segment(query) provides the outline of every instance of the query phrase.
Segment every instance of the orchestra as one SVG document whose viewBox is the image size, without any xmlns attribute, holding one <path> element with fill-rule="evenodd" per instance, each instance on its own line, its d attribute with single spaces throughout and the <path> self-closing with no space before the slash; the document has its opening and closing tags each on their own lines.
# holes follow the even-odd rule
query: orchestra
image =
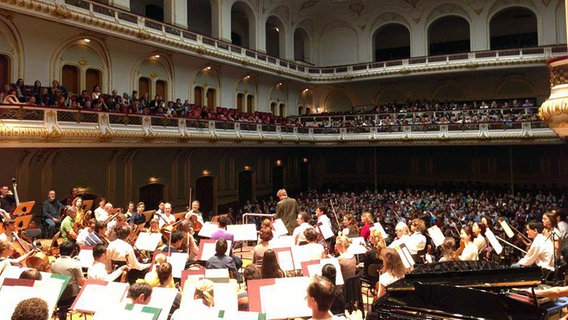
<svg viewBox="0 0 568 320">
<path fill-rule="evenodd" d="M 504 268 L 526 268 L 536 265 L 543 269 L 543 280 L 553 278 L 558 260 L 563 259 L 560 244 L 563 236 L 557 226 L 558 220 L 555 211 L 545 211 L 542 216 L 542 222 L 528 220 L 523 226 L 503 217 L 495 218 L 484 214 L 471 221 L 459 220 L 458 215 L 442 214 L 444 220 L 436 221 L 433 214 L 412 214 L 399 205 L 391 207 L 389 211 L 369 211 L 353 212 L 340 207 L 336 210 L 333 202 L 322 201 L 312 209 L 304 207 L 296 215 L 296 227 L 289 237 L 289 229 L 279 235 L 274 226 L 275 214 L 257 226 L 258 244 L 248 249 L 252 252 L 250 265 L 260 272 L 266 252 L 278 256 L 273 247 L 274 241 L 292 237 L 290 247 L 303 247 L 306 260 L 336 259 L 341 277 L 346 280 L 356 276 L 372 280 L 374 302 L 388 294 L 389 285 L 413 272 L 419 264 L 434 264 L 459 260 L 466 261 L 479 260 L 502 264 Z M 230 266 L 230 277 L 239 279 L 243 262 L 233 249 L 236 245 L 243 246 L 227 228 L 232 223 L 229 215 L 216 215 L 217 229 L 205 237 L 199 236 L 194 227 L 201 229 L 205 223 L 197 200 L 192 200 L 190 209 L 178 222 L 172 212 L 172 203 L 164 202 L 154 216 L 145 214 L 145 203 L 140 201 L 134 210 L 133 202 L 129 203 L 130 216 L 103 199 L 99 203 L 98 213 L 91 217 L 89 208 L 83 208 L 83 197 L 76 193 L 70 204 L 52 215 L 61 218 L 59 238 L 92 249 L 96 259 L 86 274 L 87 278 L 115 280 L 119 278 L 131 284 L 145 278 L 152 279 L 152 286 L 163 282 L 157 278 L 165 269 L 167 276 L 166 282 L 181 291 L 179 279 L 172 276 L 170 254 L 185 254 L 185 259 L 181 265 L 181 269 Z M 25 230 L 14 230 L 14 219 L 4 218 L 2 225 L 4 231 L 0 235 L 0 268 L 16 264 L 48 271 L 51 250 L 44 253 L 48 264 L 26 264 L 38 253 L 32 238 L 28 243 L 17 235 L 25 234 Z M 204 238 L 223 239 L 216 258 L 198 260 L 201 253 L 199 242 Z M 506 238 L 506 225 L 516 233 L 502 243 L 509 243 L 502 252 L 496 253 L 488 237 L 488 232 L 499 239 Z M 150 248 L 139 249 L 137 241 L 141 234 L 147 235 L 160 234 L 160 239 Z M 302 270 L 284 270 L 277 260 L 273 263 L 283 277 L 302 276 Z M 434 233 L 430 233 L 430 226 L 439 226 L 442 236 L 440 241 Z M 149 268 L 158 256 L 161 267 L 149 273 Z M 324 236 L 323 225 L 338 237 Z M 401 252 L 407 250 L 411 261 L 409 265 Z M 448 205 L 448 212 L 457 212 L 455 205 Z M 517 245 L 526 248 L 526 253 L 520 251 Z M 372 264 L 377 270 L 369 273 Z M 525 237 L 517 228 L 526 231 Z M 364 251 L 356 251 L 360 244 Z M 50 192 L 50 200 L 55 195 Z"/>
</svg>

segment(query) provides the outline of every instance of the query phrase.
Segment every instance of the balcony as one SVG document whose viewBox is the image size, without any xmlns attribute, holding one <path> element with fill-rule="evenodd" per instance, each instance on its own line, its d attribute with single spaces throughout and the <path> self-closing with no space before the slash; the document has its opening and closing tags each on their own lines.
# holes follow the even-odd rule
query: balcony
<svg viewBox="0 0 568 320">
<path fill-rule="evenodd" d="M 59 5 L 52 1 L 42 0 L 25 0 L 17 2 L 4 2 L 2 6 L 16 12 L 52 20 L 54 15 L 63 18 L 61 22 L 77 27 L 136 41 L 142 39 L 163 48 L 194 56 L 206 57 L 210 60 L 269 73 L 276 73 L 289 79 L 319 83 L 337 83 L 349 80 L 365 80 L 386 77 L 445 72 L 455 72 L 467 70 L 484 70 L 501 66 L 511 68 L 518 66 L 543 65 L 546 60 L 566 54 L 567 50 L 566 46 L 548 46 L 544 47 L 473 52 L 438 56 L 414 57 L 406 59 L 330 67 L 315 67 L 302 65 L 295 62 L 267 55 L 263 53 L 240 47 L 224 41 L 212 38 L 169 24 L 149 19 L 121 9 L 90 1 L 80 0 L 65 0 Z"/>
<path fill-rule="evenodd" d="M 3 105 L 0 109 L 0 125 L 1 148 L 53 147 L 106 147 L 110 146 L 159 147 L 169 147 L 220 146 L 239 147 L 244 145 L 269 147 L 284 146 L 335 146 L 339 145 L 360 146 L 414 145 L 435 145 L 440 144 L 471 145 L 545 143 L 553 144 L 564 143 L 542 121 L 495 122 L 432 124 L 387 125 L 340 128 L 318 128 L 291 126 L 280 126 L 242 122 L 216 121 L 158 116 L 152 116 L 27 106 L 17 106 Z"/>
</svg>

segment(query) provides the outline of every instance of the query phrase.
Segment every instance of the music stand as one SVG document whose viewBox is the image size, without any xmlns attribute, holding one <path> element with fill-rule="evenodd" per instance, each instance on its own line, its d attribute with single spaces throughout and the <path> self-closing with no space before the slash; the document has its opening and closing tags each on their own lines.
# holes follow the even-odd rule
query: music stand
<svg viewBox="0 0 568 320">
<path fill-rule="evenodd" d="M 22 215 L 15 217 L 14 222 L 14 231 L 25 230 L 29 225 L 32 219 L 33 215 L 29 214 L 27 215 Z"/>
<path fill-rule="evenodd" d="M 151 210 L 147 211 L 144 211 L 143 213 L 145 217 L 146 223 L 150 221 L 156 212 L 156 210 Z"/>
<path fill-rule="evenodd" d="M 92 209 L 92 208 L 94 201 L 95 200 L 83 200 L 82 209 L 86 212 Z"/>
<path fill-rule="evenodd" d="M 32 209 L 35 204 L 35 201 L 28 201 L 26 202 L 20 202 L 19 204 L 14 211 L 12 215 L 15 216 L 17 216 L 31 213 Z"/>
</svg>

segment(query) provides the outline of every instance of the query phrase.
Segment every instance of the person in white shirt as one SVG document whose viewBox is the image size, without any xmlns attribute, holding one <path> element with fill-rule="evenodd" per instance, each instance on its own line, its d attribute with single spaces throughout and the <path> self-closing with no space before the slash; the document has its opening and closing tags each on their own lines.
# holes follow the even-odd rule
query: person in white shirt
<svg viewBox="0 0 568 320">
<path fill-rule="evenodd" d="M 107 259 L 105 263 L 107 271 L 112 271 L 112 262 L 116 262 L 119 264 L 126 264 L 131 268 L 128 274 L 129 283 L 135 282 L 139 278 L 143 278 L 150 264 L 144 263 L 139 263 L 135 255 L 133 247 L 125 241 L 130 234 L 130 227 L 127 225 L 117 229 L 117 239 L 111 242 L 110 243 L 107 249 Z"/>
<path fill-rule="evenodd" d="M 197 221 L 201 223 L 203 226 L 204 222 L 203 217 L 201 212 L 199 211 L 200 207 L 200 203 L 198 200 L 194 200 L 191 204 L 191 210 L 190 210 L 186 213 L 185 218 L 188 219 L 192 216 L 196 216 L 197 217 Z"/>
<path fill-rule="evenodd" d="M 408 227 L 405 222 L 400 221 L 395 227 L 396 239 L 392 242 L 390 243 L 388 247 L 391 248 L 395 248 L 400 245 L 402 244 L 406 244 L 406 243 L 410 237 L 410 231 Z"/>
<path fill-rule="evenodd" d="M 159 225 L 160 229 L 165 225 L 170 225 L 176 222 L 176 218 L 175 217 L 172 213 L 171 215 L 172 207 L 170 203 L 165 203 L 164 206 L 164 213 L 160 216 L 159 221 Z"/>
<path fill-rule="evenodd" d="M 105 209 L 106 201 L 106 199 L 105 198 L 101 198 L 99 202 L 99 207 L 96 208 L 94 212 L 96 220 L 99 221 L 106 221 L 108 218 L 108 214 Z"/>
<path fill-rule="evenodd" d="M 311 260 L 323 259 L 325 250 L 322 244 L 316 242 L 318 238 L 318 234 L 314 228 L 309 228 L 304 231 L 304 235 L 306 239 L 307 244 L 303 246 L 308 254 Z"/>
<path fill-rule="evenodd" d="M 398 280 L 404 277 L 407 271 L 398 253 L 394 249 L 390 248 L 386 248 L 381 251 L 381 255 L 383 263 L 383 265 L 379 279 L 377 285 L 378 290 L 377 291 L 375 299 L 376 300 L 381 297 L 386 293 L 386 289 L 389 285 Z"/>
<path fill-rule="evenodd" d="M 527 267 L 535 264 L 540 267 L 551 271 L 554 270 L 554 264 L 553 243 L 550 237 L 546 237 L 541 233 L 543 230 L 543 224 L 537 221 L 530 221 L 526 227 L 527 236 L 532 239 L 532 243 L 525 256 L 515 265 L 512 267 L 518 266 Z"/>
<path fill-rule="evenodd" d="M 4 233 L 0 234 L 0 241 L 5 241 L 14 242 L 15 238 L 13 234 L 15 221 L 10 219 L 6 219 L 3 223 L 4 227 Z"/>
<path fill-rule="evenodd" d="M 477 246 L 473 243 L 474 235 L 471 226 L 466 226 L 460 230 L 460 237 L 464 244 L 464 248 L 462 252 L 459 257 L 459 260 L 465 261 L 474 260 L 472 261 L 478 260 L 478 250 Z"/>
<path fill-rule="evenodd" d="M 307 242 L 304 235 L 304 231 L 309 228 L 314 228 L 307 222 L 309 221 L 309 217 L 307 213 L 308 212 L 303 211 L 298 214 L 297 219 L 297 221 L 296 219 L 298 226 L 294 230 L 292 235 L 295 241 L 295 245 L 301 245 L 307 243 Z"/>
<path fill-rule="evenodd" d="M 472 227 L 472 231 L 473 231 L 475 237 L 473 241 L 477 248 L 478 248 L 478 252 L 479 254 L 483 253 L 486 249 L 487 247 L 487 243 L 485 239 L 486 226 L 483 222 L 479 221 L 481 222 L 475 222 Z"/>
<path fill-rule="evenodd" d="M 94 259 L 93 265 L 88 268 L 87 275 L 87 279 L 103 280 L 108 282 L 112 282 L 122 275 L 123 272 L 128 271 L 128 266 L 126 265 L 122 266 L 118 268 L 110 274 L 107 272 L 105 263 L 107 259 L 107 248 L 102 244 L 97 244 L 92 251 Z"/>
<path fill-rule="evenodd" d="M 425 224 L 423 220 L 418 218 L 414 218 L 411 223 L 411 231 L 412 233 L 406 242 L 406 245 L 412 255 L 416 255 L 425 248 L 426 244 L 426 237 L 422 233 L 426 230 Z"/>
</svg>

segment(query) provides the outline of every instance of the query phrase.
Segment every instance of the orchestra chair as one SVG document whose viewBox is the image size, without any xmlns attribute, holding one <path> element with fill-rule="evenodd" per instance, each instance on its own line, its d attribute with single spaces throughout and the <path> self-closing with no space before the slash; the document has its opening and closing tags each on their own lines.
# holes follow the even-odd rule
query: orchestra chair
<svg viewBox="0 0 568 320">
<path fill-rule="evenodd" d="M 370 296 L 371 302 L 372 302 L 374 297 L 376 283 L 378 282 L 380 275 L 380 265 L 375 263 L 368 265 L 366 272 L 364 277 L 361 277 L 362 289 L 366 290 L 365 296 L 366 294 L 368 300 Z M 373 303 L 369 303 L 369 308 Z"/>
</svg>

